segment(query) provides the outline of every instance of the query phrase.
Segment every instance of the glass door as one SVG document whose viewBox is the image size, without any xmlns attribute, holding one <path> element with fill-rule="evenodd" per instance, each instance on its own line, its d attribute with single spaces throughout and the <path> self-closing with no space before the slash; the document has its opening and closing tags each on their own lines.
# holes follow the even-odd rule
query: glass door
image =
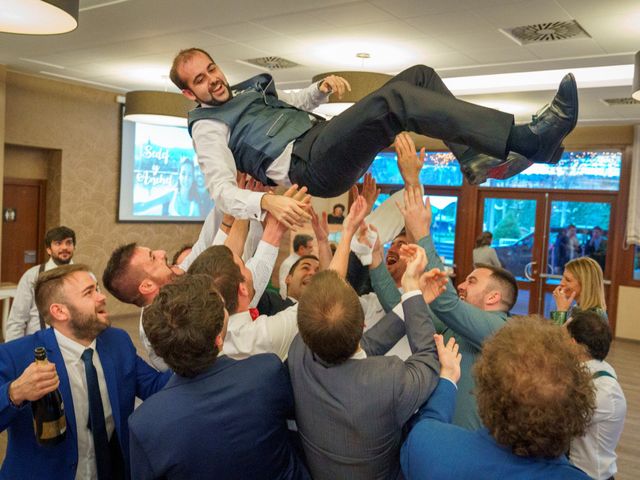
<svg viewBox="0 0 640 480">
<path fill-rule="evenodd" d="M 587 256 L 596 260 L 603 270 L 606 285 L 610 284 L 610 260 L 609 243 L 610 227 L 615 199 L 608 195 L 562 194 L 549 194 L 548 201 L 548 214 L 545 219 L 546 240 L 546 271 L 540 274 L 542 285 L 537 311 L 548 317 L 550 311 L 555 309 L 552 293 L 561 280 L 565 264 L 575 258 Z"/>
<path fill-rule="evenodd" d="M 491 232 L 493 236 L 491 247 L 494 248 L 503 267 L 511 272 L 518 281 L 519 293 L 517 302 L 511 313 L 522 315 L 536 311 L 539 297 L 539 274 L 543 259 L 541 254 L 543 243 L 543 223 L 545 204 L 544 194 L 511 192 L 481 192 L 481 214 L 479 218 L 482 223 L 479 232 Z"/>
<path fill-rule="evenodd" d="M 517 278 L 519 290 L 518 301 L 512 310 L 513 314 L 539 313 L 548 318 L 551 310 L 555 309 L 552 293 L 561 280 L 565 264 L 576 257 L 589 256 L 598 262 L 604 271 L 605 285 L 610 285 L 611 259 L 609 240 L 611 220 L 614 216 L 615 196 L 606 194 L 509 192 L 483 191 L 480 195 L 482 210 L 476 230 L 478 234 L 489 230 L 493 235 L 492 245 L 503 267 L 508 270 Z"/>
</svg>

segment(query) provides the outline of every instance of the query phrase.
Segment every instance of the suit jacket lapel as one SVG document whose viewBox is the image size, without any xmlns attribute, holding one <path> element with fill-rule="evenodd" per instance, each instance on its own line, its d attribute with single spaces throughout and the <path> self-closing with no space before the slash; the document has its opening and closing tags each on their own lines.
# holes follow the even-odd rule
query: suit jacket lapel
<svg viewBox="0 0 640 480">
<path fill-rule="evenodd" d="M 77 430 L 75 412 L 74 407 L 67 370 L 58 344 L 55 335 L 53 328 L 48 328 L 40 332 L 42 336 L 45 348 L 47 352 L 47 357 L 49 361 L 55 364 L 57 373 L 60 381 L 59 388 L 62 397 L 68 430 L 68 434 L 72 435 L 74 440 L 72 443 L 74 449 L 73 453 L 77 456 Z"/>
</svg>

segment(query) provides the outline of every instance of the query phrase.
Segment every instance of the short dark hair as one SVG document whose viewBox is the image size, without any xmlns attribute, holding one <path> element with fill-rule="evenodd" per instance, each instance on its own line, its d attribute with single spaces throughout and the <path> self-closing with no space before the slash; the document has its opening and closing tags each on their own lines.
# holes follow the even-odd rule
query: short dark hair
<svg viewBox="0 0 640 480">
<path fill-rule="evenodd" d="M 62 241 L 68 238 L 71 238 L 74 246 L 76 245 L 76 236 L 75 232 L 71 229 L 65 226 L 58 226 L 47 231 L 44 238 L 44 243 L 45 247 L 50 248 L 52 243 L 55 241 Z"/>
<path fill-rule="evenodd" d="M 512 273 L 503 268 L 487 264 L 480 263 L 475 265 L 475 269 L 486 269 L 491 271 L 490 281 L 500 290 L 502 301 L 506 307 L 506 311 L 510 311 L 516 303 L 518 294 L 518 287 L 517 282 Z"/>
<path fill-rule="evenodd" d="M 172 260 L 171 264 L 174 265 L 176 264 L 177 260 L 179 257 L 185 250 L 193 248 L 193 244 L 186 243 L 188 244 L 184 244 L 178 248 L 173 257 Z"/>
<path fill-rule="evenodd" d="M 291 267 L 288 273 L 288 275 L 292 275 L 294 273 L 296 269 L 303 260 L 309 259 L 313 259 L 319 262 L 319 258 L 317 256 L 313 255 L 304 255 L 299 258 Z"/>
<path fill-rule="evenodd" d="M 189 89 L 186 83 L 178 74 L 178 68 L 183 64 L 190 60 L 194 56 L 199 53 L 203 54 L 209 58 L 211 62 L 215 63 L 210 54 L 202 49 L 194 47 L 181 50 L 174 58 L 170 71 L 170 80 L 181 90 Z"/>
<path fill-rule="evenodd" d="M 134 269 L 130 268 L 133 255 L 138 244 L 134 242 L 128 244 L 122 245 L 115 249 L 112 254 L 103 273 L 102 280 L 104 287 L 115 297 L 122 302 L 136 305 L 141 307 L 144 306 L 144 300 L 139 291 L 139 287 L 144 277 L 144 272 L 135 272 Z"/>
<path fill-rule="evenodd" d="M 608 354 L 612 340 L 612 335 L 610 327 L 607 321 L 599 314 L 593 311 L 577 311 L 572 315 L 572 319 L 566 325 L 567 330 L 577 343 L 585 346 L 590 356 L 597 360 L 604 360 Z"/>
<path fill-rule="evenodd" d="M 508 447 L 516 455 L 524 457 L 555 458 L 567 451 L 572 438 L 584 436 L 595 408 L 595 393 L 590 372 L 578 358 L 580 347 L 572 342 L 566 330 L 536 316 L 514 317 L 483 344 L 482 351 L 473 369 L 476 382 L 475 395 L 477 399 L 479 415 L 483 423 L 498 444 Z"/>
<path fill-rule="evenodd" d="M 228 247 L 221 245 L 216 245 L 208 248 L 199 255 L 191 265 L 188 270 L 188 274 L 207 274 L 212 278 L 213 284 L 222 296 L 229 314 L 233 314 L 237 312 L 238 304 L 238 288 L 240 284 L 245 281 L 239 266 L 235 263 L 232 251 Z"/>
<path fill-rule="evenodd" d="M 349 359 L 357 350 L 363 332 L 364 320 L 364 314 L 358 297 L 354 289 L 348 284 L 334 270 L 326 270 L 316 274 L 300 298 L 297 317 L 299 332 L 303 341 L 311 350 L 315 354 L 329 364 L 340 364 Z"/>
<path fill-rule="evenodd" d="M 90 272 L 89 268 L 83 264 L 68 264 L 40 273 L 34 285 L 34 297 L 39 314 L 44 319 L 47 324 L 50 324 L 51 318 L 49 308 L 52 303 L 64 303 L 66 299 L 63 294 L 62 290 L 65 279 L 70 275 L 76 272 Z"/>
<path fill-rule="evenodd" d="M 337 208 L 341 208 L 343 211 L 343 213 L 346 209 L 344 205 L 340 203 L 338 203 L 334 205 L 333 204 L 332 211 L 336 209 Z"/>
<path fill-rule="evenodd" d="M 313 237 L 311 235 L 305 234 L 298 234 L 294 237 L 293 244 L 293 252 L 297 252 L 299 248 L 303 247 L 307 247 L 306 246 L 309 241 L 313 241 Z"/>
<path fill-rule="evenodd" d="M 153 349 L 167 364 L 170 368 L 183 377 L 194 377 L 215 363 L 219 350 L 215 343 L 216 338 L 223 330 L 225 313 L 223 300 L 213 286 L 211 276 L 200 274 L 181 276 L 172 283 L 163 286 L 151 304 L 144 309 L 143 318 L 143 327 Z"/>
</svg>

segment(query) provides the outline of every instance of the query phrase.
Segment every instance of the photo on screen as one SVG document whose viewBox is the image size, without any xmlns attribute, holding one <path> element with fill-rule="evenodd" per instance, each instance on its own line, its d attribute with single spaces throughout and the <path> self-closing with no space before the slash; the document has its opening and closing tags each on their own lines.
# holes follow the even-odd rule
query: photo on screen
<svg viewBox="0 0 640 480">
<path fill-rule="evenodd" d="M 162 222 L 189 221 L 202 222 L 214 205 L 206 188 L 204 177 L 198 165 L 192 142 L 186 127 L 155 125 L 123 120 L 119 215 L 119 221 L 145 221 Z"/>
</svg>

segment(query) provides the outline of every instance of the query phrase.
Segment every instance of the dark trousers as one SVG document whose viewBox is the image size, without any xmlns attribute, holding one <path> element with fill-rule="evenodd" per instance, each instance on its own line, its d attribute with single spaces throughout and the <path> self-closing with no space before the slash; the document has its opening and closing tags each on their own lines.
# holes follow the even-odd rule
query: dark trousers
<svg viewBox="0 0 640 480">
<path fill-rule="evenodd" d="M 367 170 L 378 152 L 392 144 L 396 135 L 403 131 L 410 131 L 443 140 L 459 159 L 470 148 L 500 158 L 507 158 L 507 142 L 514 120 L 513 115 L 465 102 L 454 97 L 433 69 L 423 66 L 414 66 L 397 75 L 383 86 L 329 121 L 317 124 L 294 144 L 289 179 L 301 186 L 307 186 L 312 195 L 323 197 L 333 197 L 347 191 Z"/>
</svg>

